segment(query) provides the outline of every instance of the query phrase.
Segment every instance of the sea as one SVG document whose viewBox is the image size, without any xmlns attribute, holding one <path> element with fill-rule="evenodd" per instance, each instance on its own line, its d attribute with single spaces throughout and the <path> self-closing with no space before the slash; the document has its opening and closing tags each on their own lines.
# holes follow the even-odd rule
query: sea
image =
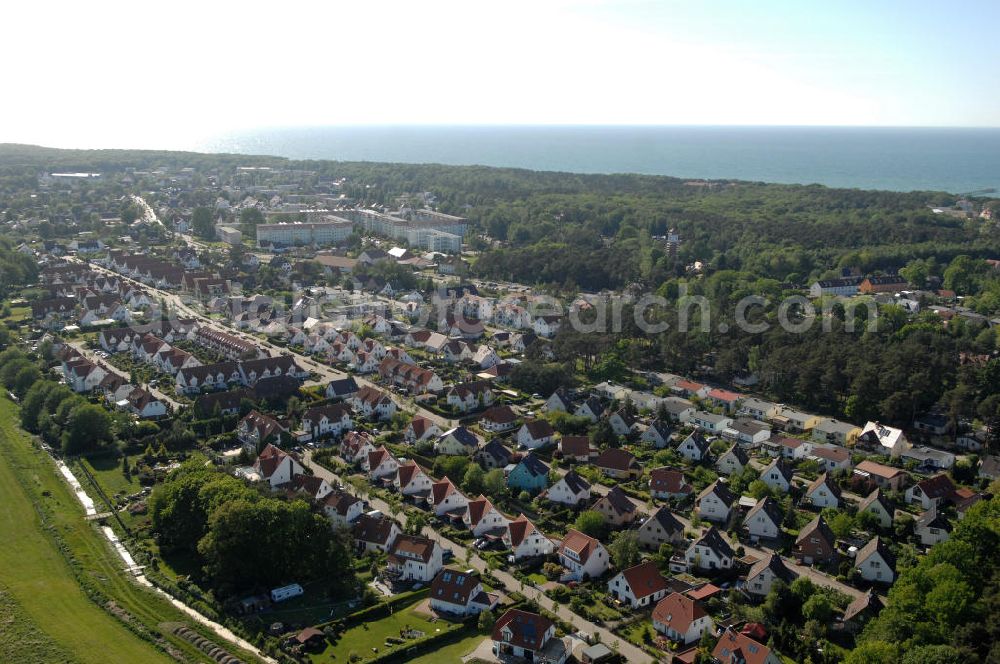
<svg viewBox="0 0 1000 664">
<path fill-rule="evenodd" d="M 832 187 L 903 191 L 926 190 L 986 196 L 1000 190 L 1000 128 L 719 127 L 707 126 L 326 126 L 287 128 L 277 127 L 235 132 L 209 137 L 191 147 L 199 151 L 281 156 L 296 159 L 480 165 L 584 173 L 638 173 L 694 179 L 731 179 L 781 183 L 820 184 Z"/>
</svg>

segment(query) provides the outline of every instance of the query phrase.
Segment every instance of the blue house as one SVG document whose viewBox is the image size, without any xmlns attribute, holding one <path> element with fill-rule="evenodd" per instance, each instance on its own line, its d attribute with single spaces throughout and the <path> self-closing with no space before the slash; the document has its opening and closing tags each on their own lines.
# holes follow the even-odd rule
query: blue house
<svg viewBox="0 0 1000 664">
<path fill-rule="evenodd" d="M 507 483 L 510 488 L 532 492 L 543 490 L 548 487 L 549 473 L 549 467 L 533 454 L 528 454 L 515 466 L 508 472 Z"/>
</svg>

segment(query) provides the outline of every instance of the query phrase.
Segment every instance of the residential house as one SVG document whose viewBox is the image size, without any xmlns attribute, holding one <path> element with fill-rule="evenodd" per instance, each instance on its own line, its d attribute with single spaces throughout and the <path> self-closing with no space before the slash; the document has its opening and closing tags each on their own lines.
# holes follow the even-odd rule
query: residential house
<svg viewBox="0 0 1000 664">
<path fill-rule="evenodd" d="M 661 467 L 650 470 L 650 493 L 653 498 L 665 500 L 678 499 L 684 499 L 693 492 L 693 487 L 687 483 L 683 472 L 679 470 L 665 467 Z"/>
<path fill-rule="evenodd" d="M 548 486 L 549 476 L 549 467 L 534 454 L 529 453 L 520 460 L 507 474 L 507 485 L 514 490 L 533 492 L 544 490 Z"/>
<path fill-rule="evenodd" d="M 356 395 L 359 390 L 357 383 L 353 377 L 349 377 L 342 379 L 336 379 L 331 381 L 327 386 L 325 390 L 325 396 L 329 399 L 348 399 Z"/>
<path fill-rule="evenodd" d="M 853 600 L 847 607 L 844 612 L 842 619 L 845 630 L 851 633 L 858 633 L 866 622 L 880 613 L 884 606 L 875 591 L 869 590 L 869 591 Z"/>
<path fill-rule="evenodd" d="M 664 411 L 672 422 L 684 424 L 689 423 L 697 410 L 692 402 L 685 399 L 674 397 L 666 397 L 659 402 L 658 410 Z"/>
<path fill-rule="evenodd" d="M 900 491 L 908 476 L 906 472 L 901 469 L 881 464 L 868 460 L 864 460 L 856 466 L 853 472 L 854 476 L 862 478 L 876 486 L 882 489 L 890 491 Z"/>
<path fill-rule="evenodd" d="M 395 479 L 400 466 L 399 462 L 391 452 L 384 445 L 369 453 L 367 463 L 368 471 L 367 471 L 369 482 L 376 483 L 383 478 L 388 478 L 391 482 Z"/>
<path fill-rule="evenodd" d="M 574 529 L 570 529 L 560 544 L 557 550 L 560 564 L 567 570 L 562 579 L 576 581 L 599 578 L 607 571 L 610 561 L 608 552 L 602 543 L 598 540 Z"/>
<path fill-rule="evenodd" d="M 591 448 L 590 440 L 587 436 L 569 435 L 565 435 L 560 438 L 558 448 L 564 459 L 570 460 L 580 463 L 587 463 L 596 455 L 596 451 Z"/>
<path fill-rule="evenodd" d="M 404 440 L 411 445 L 420 442 L 427 440 L 434 439 L 440 436 L 442 432 L 436 423 L 425 417 L 416 415 L 404 431 Z"/>
<path fill-rule="evenodd" d="M 266 444 L 253 464 L 253 470 L 260 476 L 262 480 L 267 481 L 272 488 L 290 483 L 295 476 L 305 472 L 301 464 L 289 454 L 270 444 Z"/>
<path fill-rule="evenodd" d="M 896 458 L 904 451 L 909 448 L 910 444 L 905 435 L 900 429 L 886 426 L 876 422 L 868 421 L 857 439 L 856 445 L 859 449 Z"/>
<path fill-rule="evenodd" d="M 948 539 L 952 530 L 952 526 L 949 520 L 942 514 L 938 511 L 937 507 L 931 507 L 922 514 L 915 520 L 914 527 L 914 532 L 924 546 L 929 547 L 940 542 Z"/>
<path fill-rule="evenodd" d="M 623 408 L 622 408 L 610 414 L 608 421 L 614 434 L 618 436 L 628 436 L 634 431 L 637 425 L 635 418 L 631 415 Z"/>
<path fill-rule="evenodd" d="M 414 535 L 399 534 L 388 550 L 387 565 L 387 572 L 392 576 L 400 580 L 410 580 L 423 583 L 430 583 L 443 567 L 441 546 L 435 541 L 425 537 Z"/>
<path fill-rule="evenodd" d="M 414 461 L 408 460 L 400 464 L 395 479 L 395 486 L 402 496 L 414 496 L 420 498 L 425 498 L 429 497 L 432 489 L 433 481 L 429 473 Z"/>
<path fill-rule="evenodd" d="M 898 275 L 887 275 L 883 276 L 873 276 L 867 277 L 862 281 L 858 287 L 858 291 L 863 294 L 886 293 L 893 293 L 898 291 L 907 289 L 909 285 L 906 279 Z"/>
<path fill-rule="evenodd" d="M 784 406 L 780 406 L 777 412 L 772 416 L 771 421 L 776 427 L 790 433 L 806 433 L 811 431 L 818 422 L 820 418 L 815 415 L 795 410 Z"/>
<path fill-rule="evenodd" d="M 780 535 L 783 516 L 781 508 L 778 502 L 770 496 L 766 496 L 758 501 L 754 507 L 749 510 L 743 521 L 743 525 L 746 529 L 752 542 L 777 539 Z"/>
<path fill-rule="evenodd" d="M 735 440 L 740 446 L 746 449 L 753 449 L 759 447 L 772 436 L 772 432 L 770 426 L 763 422 L 747 417 L 736 418 L 721 434 L 731 440 Z"/>
<path fill-rule="evenodd" d="M 637 510 L 635 505 L 627 495 L 616 485 L 604 495 L 599 497 L 591 508 L 603 516 L 607 524 L 614 528 L 622 527 L 633 522 L 637 516 Z"/>
<path fill-rule="evenodd" d="M 816 442 L 842 446 L 853 445 L 856 441 L 862 430 L 855 425 L 830 418 L 822 418 L 817 421 L 812 430 L 811 436 Z"/>
<path fill-rule="evenodd" d="M 711 390 L 710 386 L 683 379 L 675 382 L 671 387 L 671 391 L 684 397 L 689 398 L 694 397 L 705 398 Z"/>
<path fill-rule="evenodd" d="M 730 545 L 715 526 L 711 526 L 700 538 L 693 541 L 685 553 L 685 559 L 689 567 L 698 570 L 705 570 L 730 569 L 733 565 L 735 555 Z"/>
<path fill-rule="evenodd" d="M 836 538 L 823 517 L 819 515 L 799 531 L 793 550 L 795 557 L 805 564 L 825 563 L 834 561 L 837 557 L 836 544 Z"/>
<path fill-rule="evenodd" d="M 517 425 L 518 417 L 510 407 L 505 405 L 491 407 L 484 412 L 479 422 L 483 430 L 494 433 L 500 433 L 514 429 Z"/>
<path fill-rule="evenodd" d="M 941 506 L 955 495 L 956 487 L 948 475 L 943 473 L 932 477 L 924 479 L 907 489 L 905 493 L 905 499 L 908 504 L 917 503 L 926 510 Z"/>
<path fill-rule="evenodd" d="M 462 520 L 476 538 L 482 537 L 488 533 L 499 535 L 505 530 L 510 522 L 510 519 L 501 513 L 488 498 L 481 494 L 478 498 L 469 501 L 467 505 L 468 508 Z"/>
<path fill-rule="evenodd" d="M 355 412 L 364 418 L 373 421 L 384 421 L 389 420 L 396 414 L 396 404 L 386 393 L 376 388 L 366 385 L 358 390 L 357 394 L 347 400 Z"/>
<path fill-rule="evenodd" d="M 479 440 L 473 432 L 463 426 L 459 426 L 451 429 L 443 433 L 437 440 L 434 445 L 435 452 L 442 455 L 461 456 L 471 456 L 478 450 Z"/>
<path fill-rule="evenodd" d="M 589 501 L 591 496 L 591 485 L 575 471 L 571 469 L 546 491 L 546 497 L 551 501 L 575 507 Z"/>
<path fill-rule="evenodd" d="M 715 465 L 721 475 L 731 475 L 741 473 L 746 466 L 749 465 L 750 460 L 748 455 L 738 444 L 734 444 L 716 460 Z"/>
<path fill-rule="evenodd" d="M 430 497 L 430 503 L 435 515 L 441 517 L 446 515 L 458 519 L 463 517 L 468 505 L 468 499 L 446 475 L 440 480 L 433 482 Z"/>
<path fill-rule="evenodd" d="M 880 536 L 876 536 L 856 553 L 854 567 L 858 570 L 861 578 L 871 582 L 889 584 L 893 583 L 895 575 L 896 558 Z"/>
<path fill-rule="evenodd" d="M 367 433 L 362 431 L 349 431 L 344 436 L 341 442 L 340 451 L 340 456 L 349 464 L 359 466 L 363 466 L 367 463 L 369 456 L 375 449 L 371 436 Z"/>
<path fill-rule="evenodd" d="M 660 600 L 652 612 L 652 623 L 655 630 L 669 639 L 686 645 L 696 642 L 706 633 L 711 634 L 716 630 L 712 619 L 698 602 L 680 593 L 675 592 Z"/>
<path fill-rule="evenodd" d="M 511 451 L 498 439 L 494 439 L 482 445 L 481 445 L 473 456 L 473 460 L 480 465 L 483 469 L 487 471 L 500 468 L 504 468 L 511 463 L 513 456 Z"/>
<path fill-rule="evenodd" d="M 430 608 L 435 612 L 461 616 L 475 615 L 483 611 L 495 608 L 499 600 L 499 595 L 485 592 L 478 574 L 472 570 L 462 571 L 446 567 L 435 576 L 430 588 Z"/>
<path fill-rule="evenodd" d="M 286 427 L 270 416 L 253 410 L 237 423 L 237 438 L 248 452 L 254 453 L 271 443 L 280 444 L 284 438 L 289 438 L 289 433 Z"/>
<path fill-rule="evenodd" d="M 553 443 L 555 432 L 547 420 L 539 419 L 525 421 L 517 433 L 516 439 L 519 445 L 528 449 L 537 449 L 545 447 Z"/>
<path fill-rule="evenodd" d="M 625 481 L 641 478 L 643 471 L 642 466 L 631 452 L 617 448 L 608 448 L 599 454 L 593 463 L 605 476 Z"/>
<path fill-rule="evenodd" d="M 727 628 L 717 642 L 712 652 L 713 660 L 721 664 L 782 664 L 783 660 L 767 646 L 742 633 L 738 632 L 731 628 Z"/>
<path fill-rule="evenodd" d="M 628 568 L 615 575 L 608 583 L 608 592 L 614 599 L 627 604 L 634 610 L 638 610 L 644 607 L 652 606 L 665 596 L 668 590 L 667 581 L 660 572 L 654 561 L 647 561 Z"/>
<path fill-rule="evenodd" d="M 555 544 L 539 530 L 535 526 L 524 514 L 520 514 L 517 518 L 510 521 L 502 537 L 503 544 L 510 550 L 515 561 L 536 558 L 552 554 L 555 549 Z"/>
<path fill-rule="evenodd" d="M 778 493 L 788 493 L 792 485 L 793 473 L 791 466 L 787 464 L 782 457 L 776 458 L 762 470 L 759 479 L 769 486 L 769 488 Z"/>
<path fill-rule="evenodd" d="M 350 527 L 362 514 L 365 505 L 361 500 L 344 491 L 334 490 L 324 498 L 322 510 L 334 526 L 345 528 Z"/>
<path fill-rule="evenodd" d="M 900 459 L 905 462 L 913 462 L 917 464 L 918 472 L 925 470 L 947 470 L 952 468 L 957 458 L 954 453 L 925 446 L 916 446 L 901 452 Z"/>
<path fill-rule="evenodd" d="M 709 521 L 725 524 L 729 518 L 731 510 L 737 498 L 721 480 L 716 480 L 698 495 L 696 501 L 696 508 L 699 516 Z"/>
<path fill-rule="evenodd" d="M 551 651 L 556 642 L 554 622 L 542 616 L 518 609 L 508 609 L 494 624 L 491 637 L 493 642 L 492 651 L 494 656 L 502 661 L 512 658 L 516 658 L 530 662 L 535 661 L 550 664 L 564 664 L 569 654 L 564 647 L 555 657 L 542 654 Z"/>
<path fill-rule="evenodd" d="M 746 415 L 758 421 L 769 421 L 778 411 L 779 405 L 774 403 L 762 400 L 752 397 L 748 397 L 743 400 L 740 405 L 739 414 Z"/>
<path fill-rule="evenodd" d="M 861 501 L 858 507 L 858 515 L 866 513 L 872 513 L 880 528 L 887 529 L 891 527 L 894 519 L 894 508 L 889 500 L 885 496 L 882 488 L 877 488 Z"/>
<path fill-rule="evenodd" d="M 797 577 L 797 573 L 787 567 L 780 556 L 774 553 L 769 553 L 763 558 L 759 560 L 752 566 L 747 574 L 744 588 L 746 592 L 759 598 L 766 597 L 770 592 L 774 583 L 778 580 L 789 586 Z"/>
<path fill-rule="evenodd" d="M 604 407 L 599 400 L 594 397 L 590 397 L 578 405 L 573 414 L 577 417 L 584 417 L 592 422 L 596 422 L 600 419 L 604 412 Z"/>
<path fill-rule="evenodd" d="M 647 549 L 658 550 L 662 544 L 667 543 L 678 545 L 684 541 L 684 526 L 666 506 L 660 508 L 650 517 L 644 521 L 637 529 L 639 544 Z"/>
<path fill-rule="evenodd" d="M 308 435 L 307 440 L 316 440 L 328 437 L 338 437 L 346 431 L 352 429 L 354 425 L 351 418 L 352 410 L 348 404 L 341 402 L 319 406 L 310 407 L 303 413 L 301 427 Z"/>
<path fill-rule="evenodd" d="M 842 446 L 825 444 L 814 446 L 810 454 L 807 458 L 811 460 L 816 461 L 825 472 L 830 473 L 842 470 L 849 470 L 851 466 L 851 457 L 850 450 Z"/>
<path fill-rule="evenodd" d="M 707 457 L 710 449 L 710 444 L 706 438 L 696 429 L 684 439 L 677 448 L 678 453 L 683 457 L 694 463 L 699 462 Z"/>
<path fill-rule="evenodd" d="M 553 412 L 557 411 L 564 412 L 570 412 L 572 408 L 572 402 L 567 391 L 563 388 L 558 388 L 546 401 L 543 407 L 546 411 Z"/>
<path fill-rule="evenodd" d="M 461 412 L 466 413 L 491 406 L 494 400 L 494 394 L 488 381 L 474 381 L 453 386 L 446 394 L 447 404 Z"/>
<path fill-rule="evenodd" d="M 813 506 L 819 509 L 830 508 L 838 508 L 840 503 L 841 495 L 841 491 L 838 485 L 829 477 L 827 473 L 823 473 L 812 482 L 806 490 L 804 496 L 811 502 Z"/>
<path fill-rule="evenodd" d="M 713 413 L 707 411 L 699 410 L 694 413 L 691 420 L 694 425 L 700 429 L 715 434 L 720 434 L 732 425 L 733 421 L 730 417 Z"/>
<path fill-rule="evenodd" d="M 727 390 L 716 388 L 709 391 L 706 398 L 714 407 L 721 408 L 727 413 L 732 414 L 738 410 L 739 403 L 744 398 L 741 394 Z"/>
<path fill-rule="evenodd" d="M 672 428 L 664 420 L 656 419 L 645 429 L 640 437 L 640 441 L 651 444 L 658 449 L 663 449 L 670 443 L 672 432 Z"/>
<path fill-rule="evenodd" d="M 798 438 L 793 438 L 772 435 L 770 439 L 766 440 L 762 445 L 762 449 L 771 456 L 781 457 L 786 459 L 799 460 L 806 459 L 811 452 L 813 447 L 812 443 Z"/>
</svg>

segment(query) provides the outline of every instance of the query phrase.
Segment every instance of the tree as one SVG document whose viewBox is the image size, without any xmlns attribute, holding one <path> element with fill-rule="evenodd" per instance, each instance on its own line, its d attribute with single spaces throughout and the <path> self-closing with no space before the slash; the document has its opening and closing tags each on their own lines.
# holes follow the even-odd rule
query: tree
<svg viewBox="0 0 1000 664">
<path fill-rule="evenodd" d="M 22 368 L 15 374 L 11 386 L 11 391 L 19 398 L 23 398 L 28 391 L 35 383 L 40 381 L 42 376 L 37 366 L 31 365 Z"/>
<path fill-rule="evenodd" d="M 814 593 L 804 604 L 802 610 L 802 616 L 808 620 L 814 620 L 826 625 L 833 615 L 835 608 L 829 597 L 823 593 Z"/>
<path fill-rule="evenodd" d="M 210 208 L 199 206 L 193 210 L 191 225 L 193 233 L 199 237 L 210 240 L 215 239 L 214 220 L 214 215 Z"/>
<path fill-rule="evenodd" d="M 487 472 L 483 478 L 483 486 L 487 495 L 495 497 L 501 497 L 505 493 L 507 488 L 505 475 L 503 469 L 498 468 Z"/>
<path fill-rule="evenodd" d="M 602 538 L 606 532 L 607 528 L 603 515 L 596 511 L 592 510 L 587 510 L 580 513 L 574 522 L 574 528 L 579 531 L 585 534 L 598 539 Z"/>
<path fill-rule="evenodd" d="M 465 472 L 462 483 L 463 488 L 470 494 L 477 495 L 483 493 L 485 475 L 482 469 L 478 464 L 471 463 Z"/>
<path fill-rule="evenodd" d="M 495 623 L 495 617 L 492 611 L 488 609 L 482 611 L 479 615 L 477 623 L 478 629 L 485 634 L 491 632 Z"/>
<path fill-rule="evenodd" d="M 610 556 L 616 567 L 620 570 L 628 568 L 638 564 L 641 560 L 641 555 L 638 537 L 638 532 L 634 530 L 626 530 L 618 533 L 614 536 L 608 548 Z"/>
<path fill-rule="evenodd" d="M 62 442 L 63 452 L 69 455 L 82 453 L 94 450 L 109 440 L 111 431 L 111 419 L 106 410 L 102 407 L 84 402 L 78 405 L 70 412 L 67 420 Z"/>
</svg>

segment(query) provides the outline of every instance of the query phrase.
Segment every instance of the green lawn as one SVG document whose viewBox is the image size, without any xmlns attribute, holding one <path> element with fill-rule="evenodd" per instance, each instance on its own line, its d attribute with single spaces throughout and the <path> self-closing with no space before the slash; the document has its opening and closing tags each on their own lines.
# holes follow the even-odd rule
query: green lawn
<svg viewBox="0 0 1000 664">
<path fill-rule="evenodd" d="M 74 662 L 73 657 L 47 634 L 41 631 L 33 621 L 29 618 L 20 605 L 16 603 L 10 593 L 0 590 L 0 644 L 0 661 L 9 662 L 22 661 L 45 662 Z"/>
<path fill-rule="evenodd" d="M 0 588 L 7 589 L 19 625 L 30 626 L 68 654 L 68 662 L 174 662 L 89 598 L 81 584 L 113 600 L 120 615 L 132 624 L 133 629 L 156 639 L 161 622 L 180 622 L 208 637 L 210 633 L 192 622 L 166 600 L 135 583 L 123 570 L 121 560 L 94 526 L 84 519 L 83 508 L 45 454 L 33 448 L 27 435 L 19 429 L 17 409 L 10 401 L 0 398 L 0 506 L 0 542 L 17 544 L 0 546 Z M 206 655 L 182 638 L 163 633 L 162 638 L 191 661 L 203 661 Z M 257 660 L 251 655 L 220 641 L 221 646 L 248 662 Z M 0 652 L 0 661 L 49 661 L 30 657 L 6 658 Z M 72 569 L 58 547 L 65 547 L 73 563 Z"/>
<path fill-rule="evenodd" d="M 453 664 L 461 662 L 462 658 L 474 651 L 486 637 L 484 634 L 476 633 L 455 643 L 427 653 L 409 661 L 409 664 Z"/>
<path fill-rule="evenodd" d="M 122 458 L 109 455 L 103 455 L 90 458 L 81 458 L 80 463 L 86 467 L 94 476 L 96 480 L 107 495 L 112 498 L 119 493 L 130 495 L 141 490 L 137 475 L 132 475 L 130 480 L 126 479 L 122 471 Z M 130 460 L 130 464 L 134 464 L 135 456 Z"/>
<path fill-rule="evenodd" d="M 29 451 L 23 434 L 14 423 L 16 412 L 12 404 L 4 398 L 0 403 L 0 498 L 0 541 L 17 546 L 0 546 L 0 583 L 10 592 L 5 597 L 4 612 L 16 617 L 14 632 L 23 629 L 40 632 L 36 646 L 55 655 L 65 650 L 69 661 L 103 663 L 109 661 L 168 662 L 172 660 L 136 636 L 114 618 L 88 599 L 77 583 L 65 560 L 42 531 L 42 524 L 29 496 L 13 474 L 19 473 L 38 489 L 50 492 L 45 500 L 56 515 L 64 514 L 74 506 L 78 522 L 82 523 L 82 508 L 72 505 L 76 500 L 54 476 L 50 463 Z M 75 528 L 56 517 L 57 529 L 67 538 Z M 33 658 L 22 656 L 3 661 L 29 661 Z M 85 525 L 95 540 L 97 536 L 89 525 Z M 4 628 L 5 642 L 11 637 Z M 95 576 L 106 570 L 94 570 Z"/>
<path fill-rule="evenodd" d="M 446 631 L 451 628 L 461 627 L 443 620 L 432 622 L 422 614 L 418 614 L 414 608 L 427 598 L 422 596 L 415 603 L 377 621 L 359 624 L 345 631 L 334 646 L 329 646 L 326 651 L 313 656 L 313 661 L 330 661 L 331 655 L 338 661 L 345 661 L 353 653 L 357 653 L 363 661 L 386 651 L 385 640 L 390 637 L 400 638 L 400 632 L 407 628 L 421 631 L 428 635 Z M 393 648 L 404 649 L 408 646 L 404 643 Z M 373 652 L 371 648 L 377 648 L 377 652 Z"/>
</svg>

